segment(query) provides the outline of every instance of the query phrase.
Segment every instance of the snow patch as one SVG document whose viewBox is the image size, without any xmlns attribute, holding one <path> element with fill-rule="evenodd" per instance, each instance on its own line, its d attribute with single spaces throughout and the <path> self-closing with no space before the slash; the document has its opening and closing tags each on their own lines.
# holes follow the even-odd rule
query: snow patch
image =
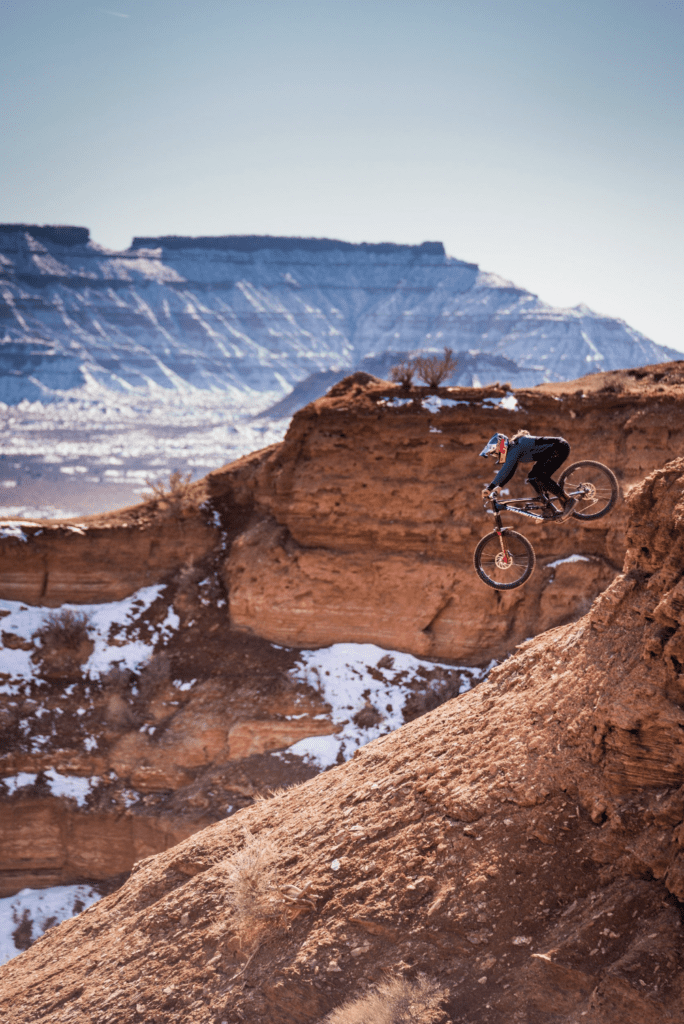
<svg viewBox="0 0 684 1024">
<path fill-rule="evenodd" d="M 159 584 L 143 588 L 122 601 L 88 605 L 62 605 L 63 609 L 87 616 L 89 638 L 94 642 L 94 650 L 82 669 L 83 676 L 95 680 L 116 665 L 134 672 L 150 659 L 156 646 L 167 643 L 180 624 L 180 618 L 171 605 L 164 619 L 158 626 L 151 627 L 140 622 L 141 617 L 166 589 L 165 585 Z M 14 634 L 29 642 L 56 609 L 0 600 L 0 613 L 6 613 L 1 619 L 3 631 Z M 15 692 L 7 688 L 12 681 L 33 681 L 40 685 L 39 667 L 31 660 L 32 650 L 5 648 L 0 644 L 2 673 L 6 678 L 0 688 L 0 692 Z"/>
<path fill-rule="evenodd" d="M 575 562 L 588 562 L 592 560 L 589 557 L 578 554 L 574 554 L 547 564 L 546 568 L 553 569 L 563 564 Z"/>
<path fill-rule="evenodd" d="M 82 884 L 59 886 L 38 890 L 27 888 L 13 896 L 0 899 L 0 963 L 4 963 L 16 956 L 25 948 L 27 939 L 34 941 L 51 927 L 71 918 L 99 900 L 100 896 L 91 886 Z M 21 925 L 21 934 L 16 934 Z M 15 945 L 18 938 L 20 946 Z"/>
<path fill-rule="evenodd" d="M 79 807 L 85 806 L 87 797 L 90 793 L 92 788 L 98 781 L 97 777 L 86 778 L 75 776 L 64 776 L 51 767 L 42 774 L 45 779 L 53 796 L 74 799 Z M 21 772 L 16 775 L 3 778 L 2 780 L 12 796 L 18 789 L 35 785 L 38 773 Z"/>
<path fill-rule="evenodd" d="M 339 643 L 323 649 L 300 652 L 299 661 L 289 673 L 293 681 L 311 685 L 331 709 L 328 717 L 333 725 L 341 726 L 340 731 L 332 735 L 307 737 L 290 746 L 283 754 L 294 754 L 321 768 L 326 768 L 349 758 L 363 745 L 398 728 L 404 723 L 403 706 L 414 691 L 408 684 L 417 676 L 440 671 L 465 673 L 461 692 L 468 691 L 473 683 L 481 681 L 487 670 L 440 664 L 420 659 L 406 653 L 386 650 L 372 644 Z M 376 724 L 368 725 L 356 724 L 353 719 L 365 710 L 369 713 L 369 718 L 378 717 Z"/>
</svg>

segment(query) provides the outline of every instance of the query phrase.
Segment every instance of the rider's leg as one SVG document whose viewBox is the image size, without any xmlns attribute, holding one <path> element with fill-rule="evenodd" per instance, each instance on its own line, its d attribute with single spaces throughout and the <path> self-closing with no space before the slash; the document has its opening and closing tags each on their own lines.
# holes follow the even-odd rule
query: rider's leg
<svg viewBox="0 0 684 1024">
<path fill-rule="evenodd" d="M 566 520 L 571 515 L 577 503 L 576 499 L 568 498 L 563 489 L 551 476 L 562 464 L 568 457 L 570 450 L 569 444 L 564 441 L 558 441 L 543 454 L 541 458 L 535 461 L 533 468 L 529 475 L 528 479 L 536 489 L 537 485 L 534 481 L 538 482 L 544 490 L 549 491 L 557 497 L 562 503 L 562 510 L 557 517 L 562 521 Z"/>
<path fill-rule="evenodd" d="M 567 458 L 571 448 L 565 440 L 556 442 L 534 462 L 533 468 L 529 474 L 528 480 L 536 489 L 537 485 L 532 481 L 538 481 L 545 490 L 549 491 L 564 502 L 568 500 L 567 496 L 558 483 L 552 479 L 552 474 L 556 472 Z"/>
</svg>

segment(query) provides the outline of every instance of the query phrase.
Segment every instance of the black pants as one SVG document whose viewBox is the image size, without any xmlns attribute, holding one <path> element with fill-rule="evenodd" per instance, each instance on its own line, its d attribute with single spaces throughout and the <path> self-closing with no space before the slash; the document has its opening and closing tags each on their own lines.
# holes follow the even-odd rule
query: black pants
<svg viewBox="0 0 684 1024">
<path fill-rule="evenodd" d="M 563 499 L 565 495 L 562 489 L 555 481 L 551 479 L 551 475 L 556 472 L 567 458 L 570 452 L 570 445 L 564 441 L 557 441 L 549 444 L 546 450 L 535 459 L 532 470 L 528 474 L 527 481 L 540 494 L 542 488 Z"/>
</svg>

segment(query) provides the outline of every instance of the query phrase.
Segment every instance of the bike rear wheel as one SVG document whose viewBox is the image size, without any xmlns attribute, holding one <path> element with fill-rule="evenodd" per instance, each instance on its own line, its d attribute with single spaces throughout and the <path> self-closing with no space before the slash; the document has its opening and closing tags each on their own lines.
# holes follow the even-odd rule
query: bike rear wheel
<svg viewBox="0 0 684 1024">
<path fill-rule="evenodd" d="M 606 515 L 615 506 L 619 493 L 619 485 L 614 473 L 603 464 L 593 461 L 580 461 L 568 467 L 560 477 L 559 483 L 568 497 L 576 498 L 578 503 L 572 515 L 579 520 L 594 520 Z"/>
<path fill-rule="evenodd" d="M 474 554 L 474 566 L 479 577 L 487 585 L 498 590 L 510 590 L 522 586 L 529 578 L 535 566 L 535 554 L 531 544 L 523 535 L 511 530 L 504 529 L 501 535 L 503 542 L 503 551 L 500 537 L 497 532 L 490 533 L 480 540 Z"/>
</svg>

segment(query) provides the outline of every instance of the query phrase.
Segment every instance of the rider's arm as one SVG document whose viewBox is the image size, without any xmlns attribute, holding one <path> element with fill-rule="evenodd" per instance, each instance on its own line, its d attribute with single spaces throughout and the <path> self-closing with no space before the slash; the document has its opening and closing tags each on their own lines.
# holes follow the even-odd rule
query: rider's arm
<svg viewBox="0 0 684 1024">
<path fill-rule="evenodd" d="M 518 462 L 523 453 L 518 444 L 509 446 L 507 457 L 503 465 L 488 488 L 490 492 L 496 487 L 502 487 L 510 480 L 516 471 Z"/>
</svg>

